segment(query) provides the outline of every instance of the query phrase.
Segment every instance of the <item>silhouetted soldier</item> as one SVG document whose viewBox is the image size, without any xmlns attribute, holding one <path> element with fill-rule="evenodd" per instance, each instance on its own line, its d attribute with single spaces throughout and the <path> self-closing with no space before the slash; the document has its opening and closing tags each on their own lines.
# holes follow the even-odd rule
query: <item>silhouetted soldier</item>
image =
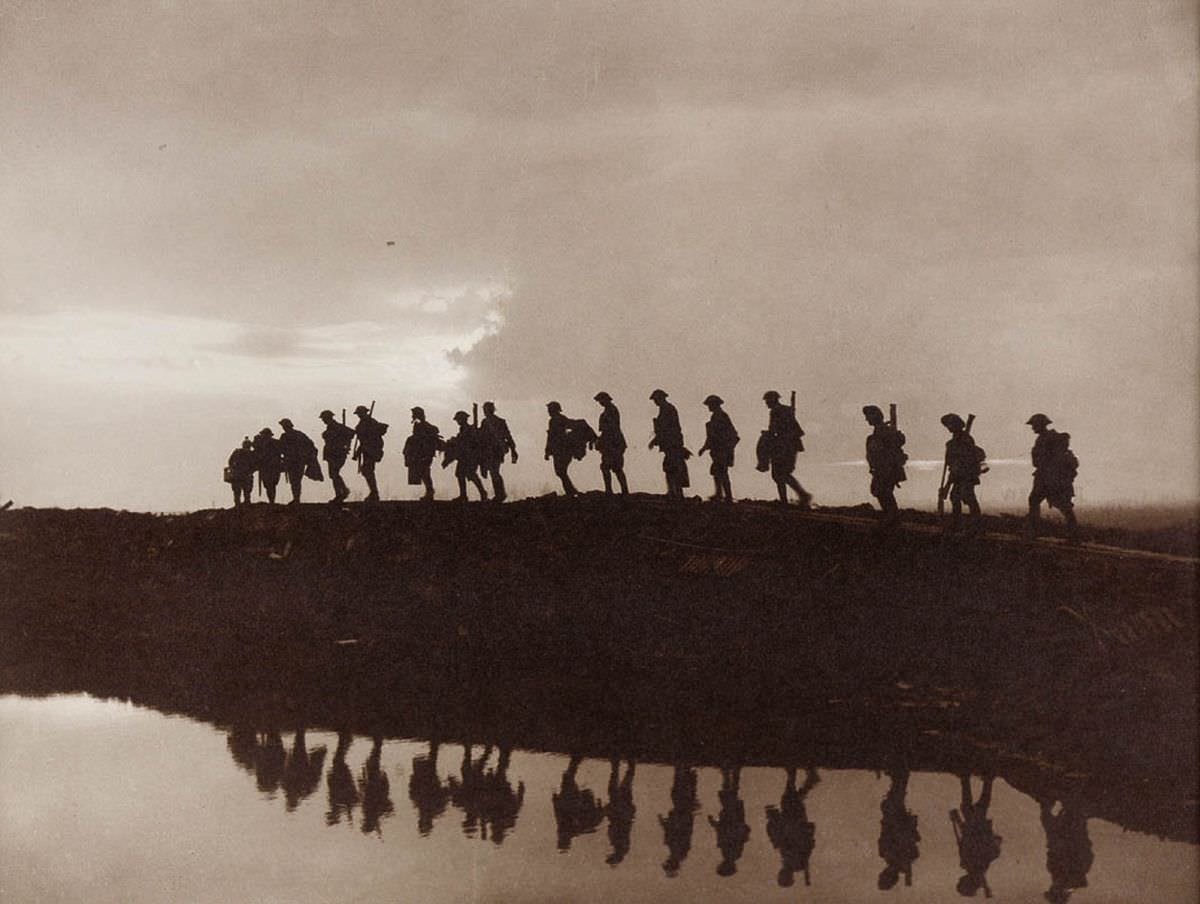
<svg viewBox="0 0 1200 904">
<path fill-rule="evenodd" d="M 737 861 L 742 855 L 746 843 L 751 833 L 750 828 L 745 819 L 745 806 L 739 795 L 740 767 L 722 768 L 722 787 L 719 793 L 720 809 L 719 818 L 715 820 L 709 815 L 708 820 L 716 832 L 717 844 L 723 857 L 716 870 L 718 876 L 727 877 L 735 875 Z"/>
<path fill-rule="evenodd" d="M 900 876 L 904 876 L 906 886 L 912 886 L 913 863 L 919 857 L 918 846 L 920 839 L 918 828 L 918 817 L 907 809 L 905 801 L 909 771 L 905 768 L 888 770 L 890 782 L 888 791 L 881 803 L 881 820 L 878 853 L 887 864 L 878 877 L 878 889 L 889 890 L 896 886 Z"/>
<path fill-rule="evenodd" d="M 780 394 L 774 390 L 769 390 L 762 396 L 769 413 L 768 429 L 761 433 L 758 445 L 758 459 L 757 470 L 766 472 L 768 468 L 777 487 L 779 503 L 787 504 L 787 491 L 790 487 L 797 495 L 800 507 L 806 510 L 811 506 L 812 495 L 803 489 L 794 476 L 798 454 L 804 449 L 802 440 L 804 432 L 798 423 L 793 407 L 782 403 Z"/>
<path fill-rule="evenodd" d="M 787 782 L 778 808 L 771 806 L 766 807 L 768 837 L 774 847 L 780 852 L 782 863 L 777 879 L 780 887 L 791 887 L 794 883 L 795 872 L 803 872 L 806 886 L 811 884 L 809 862 L 815 843 L 815 825 L 807 819 L 805 800 L 808 793 L 819 781 L 815 771 L 810 768 L 806 770 L 806 779 L 802 788 L 796 789 L 796 769 L 791 767 L 787 769 Z"/>
<path fill-rule="evenodd" d="M 302 800 L 312 795 L 319 786 L 325 757 L 327 750 L 323 745 L 310 752 L 306 749 L 305 728 L 301 727 L 296 730 L 292 748 L 286 759 L 281 783 L 285 794 L 285 806 L 287 811 L 294 811 Z"/>
<path fill-rule="evenodd" d="M 544 456 L 546 460 L 552 460 L 555 473 L 562 483 L 564 494 L 571 498 L 579 495 L 569 476 L 568 469 L 572 460 L 582 458 L 589 443 L 594 444 L 595 435 L 584 421 L 567 418 L 562 412 L 562 405 L 556 401 L 552 401 L 547 404 L 548 419 L 547 438 Z M 590 441 L 587 434 L 591 434 Z"/>
<path fill-rule="evenodd" d="M 598 429 L 599 433 L 595 445 L 601 456 L 601 472 L 606 494 L 613 495 L 612 481 L 613 475 L 617 478 L 621 494 L 626 496 L 629 492 L 624 469 L 624 459 L 627 443 L 620 426 L 620 414 L 611 397 L 607 392 L 601 391 L 594 396 L 594 400 L 602 406 L 602 412 L 599 418 Z"/>
<path fill-rule="evenodd" d="M 673 404 L 667 401 L 668 395 L 663 389 L 655 389 L 649 397 L 658 406 L 658 413 L 653 420 L 653 437 L 648 445 L 650 449 L 658 448 L 663 454 L 663 470 L 666 480 L 668 498 L 683 498 L 683 490 L 691 485 L 686 462 L 692 453 L 686 449 L 677 410 Z"/>
<path fill-rule="evenodd" d="M 250 503 L 253 488 L 257 457 L 250 439 L 246 437 L 241 445 L 231 453 L 228 460 L 226 474 L 234 495 L 234 507 Z"/>
<path fill-rule="evenodd" d="M 348 823 L 352 823 L 354 807 L 359 803 L 358 790 L 352 773 L 346 762 L 346 756 L 352 743 L 352 735 L 348 732 L 339 732 L 337 745 L 330 768 L 326 778 L 329 808 L 325 816 L 325 823 L 330 826 L 337 824 L 344 816 Z"/>
<path fill-rule="evenodd" d="M 1041 821 L 1047 837 L 1047 868 L 1051 878 L 1051 887 L 1043 897 L 1052 904 L 1066 904 L 1074 890 L 1088 886 L 1087 875 L 1094 861 L 1094 855 L 1087 829 L 1087 817 L 1073 804 L 1063 802 L 1058 816 L 1053 813 L 1053 800 L 1039 799 Z"/>
<path fill-rule="evenodd" d="M 604 818 L 604 804 L 597 800 L 591 790 L 579 788 L 576 781 L 577 771 L 581 761 L 580 757 L 572 757 L 562 777 L 560 790 L 552 795 L 552 800 L 557 830 L 557 849 L 562 852 L 568 851 L 573 839 L 579 835 L 594 832 Z"/>
<path fill-rule="evenodd" d="M 255 437 L 252 444 L 255 452 L 256 466 L 262 486 L 266 493 L 269 504 L 275 504 L 276 490 L 283 469 L 282 456 L 278 440 L 274 438 L 273 432 L 268 428 L 263 428 Z"/>
<path fill-rule="evenodd" d="M 890 525 L 899 521 L 899 509 L 895 496 L 895 489 L 907 479 L 904 466 L 908 456 L 903 450 L 905 435 L 885 420 L 882 410 L 873 404 L 861 408 L 866 422 L 874 428 L 866 440 L 866 458 L 871 476 L 870 492 L 879 502 L 883 515 L 883 523 Z"/>
<path fill-rule="evenodd" d="M 486 501 L 488 496 L 479 476 L 478 470 L 481 457 L 481 440 L 478 429 L 470 423 L 470 414 L 461 410 L 456 412 L 453 418 L 458 425 L 458 433 L 446 441 L 443 462 L 443 468 L 454 462 L 459 491 L 456 501 L 468 501 L 466 486 L 468 481 L 477 487 L 481 500 Z"/>
<path fill-rule="evenodd" d="M 709 408 L 711 415 L 706 425 L 706 441 L 697 454 L 702 455 L 709 450 L 711 457 L 710 472 L 714 480 L 714 500 L 729 502 L 733 501 L 729 469 L 734 465 L 734 450 L 740 439 L 729 416 L 722 408 L 723 401 L 718 395 L 708 395 L 703 404 Z"/>
<path fill-rule="evenodd" d="M 630 850 L 632 826 L 636 811 L 633 798 L 633 782 L 635 770 L 635 761 L 629 758 L 624 778 L 620 777 L 620 758 L 613 758 L 610 763 L 610 773 L 608 785 L 609 802 L 605 808 L 608 820 L 608 836 L 611 847 L 611 851 L 606 860 L 607 865 L 614 866 L 622 862 Z"/>
<path fill-rule="evenodd" d="M 359 419 L 355 429 L 357 444 L 352 456 L 358 463 L 359 470 L 367 484 L 369 491 L 364 501 L 370 502 L 379 501 L 379 495 L 375 472 L 376 466 L 384 455 L 384 436 L 389 426 L 373 418 L 372 410 L 361 404 L 354 410 Z"/>
<path fill-rule="evenodd" d="M 946 486 L 939 491 L 950 498 L 952 509 L 951 528 L 956 530 L 960 526 L 963 503 L 967 505 L 971 518 L 971 530 L 977 530 L 981 511 L 975 492 L 975 486 L 979 484 L 984 460 L 983 450 L 978 447 L 967 429 L 966 424 L 960 416 L 951 412 L 941 417 L 941 422 L 951 434 L 951 439 L 946 442 L 944 464 L 946 476 Z"/>
<path fill-rule="evenodd" d="M 257 788 L 261 792 L 272 795 L 280 786 L 287 754 L 280 733 L 275 730 L 268 730 L 260 741 L 255 755 L 255 771 Z"/>
<path fill-rule="evenodd" d="M 487 745 L 477 762 L 472 760 L 472 744 L 465 743 L 459 779 L 451 776 L 448 781 L 453 803 L 464 812 L 462 830 L 467 837 L 475 837 L 477 828 L 482 829 L 486 838 L 486 828 L 483 824 L 484 803 L 483 799 L 486 793 L 485 765 L 491 754 L 492 747 Z"/>
<path fill-rule="evenodd" d="M 427 422 L 424 410 L 420 407 L 415 407 L 411 410 L 412 430 L 404 445 L 403 455 L 408 474 L 407 481 L 410 486 L 422 485 L 426 488 L 422 500 L 433 500 L 435 494 L 431 474 L 431 467 L 436 454 L 444 448 L 444 442 L 437 427 Z"/>
<path fill-rule="evenodd" d="M 1046 415 L 1039 413 L 1031 416 L 1027 422 L 1037 436 L 1031 454 L 1034 471 L 1033 485 L 1029 498 L 1029 514 L 1028 531 L 1031 536 L 1036 536 L 1040 515 L 1040 506 L 1043 501 L 1063 512 L 1069 537 L 1074 538 L 1077 532 L 1077 523 L 1073 505 L 1074 482 L 1078 469 L 1078 460 L 1069 447 L 1070 435 L 1048 428 L 1052 422 Z"/>
<path fill-rule="evenodd" d="M 993 776 L 984 776 L 980 797 L 974 803 L 969 775 L 960 775 L 961 801 L 959 811 L 950 811 L 950 818 L 958 847 L 960 864 L 965 873 L 958 881 L 957 890 L 962 896 L 973 897 L 979 889 L 983 889 L 986 897 L 991 898 L 991 891 L 987 884 L 986 873 L 990 865 L 1000 855 L 1001 837 L 995 834 L 992 821 L 986 817 L 991 800 Z"/>
<path fill-rule="evenodd" d="M 348 497 L 350 492 L 340 472 L 349 456 L 355 433 L 354 429 L 336 421 L 333 412 L 327 409 L 321 412 L 319 416 L 325 425 L 322 435 L 323 443 L 322 458 L 327 464 L 328 471 L 334 490 L 333 503 L 340 503 Z"/>
<path fill-rule="evenodd" d="M 382 737 L 376 736 L 373 740 L 372 749 L 363 767 L 359 783 L 363 815 L 361 830 L 364 834 L 381 834 L 380 826 L 382 819 L 391 814 L 394 808 L 390 796 L 390 783 L 385 771 L 380 768 Z"/>
<path fill-rule="evenodd" d="M 518 461 L 518 454 L 515 442 L 506 421 L 495 413 L 495 404 L 487 400 L 482 407 L 484 415 L 479 427 L 482 444 L 481 471 L 484 477 L 491 476 L 494 500 L 499 503 L 506 499 L 507 495 L 501 469 L 505 455 L 510 454 L 513 465 Z"/>
<path fill-rule="evenodd" d="M 668 856 L 662 867 L 667 876 L 673 878 L 677 875 L 690 850 L 694 827 L 695 814 L 699 808 L 697 796 L 697 776 L 695 770 L 684 766 L 675 766 L 671 791 L 671 809 L 666 817 L 659 815 L 659 823 L 663 830 L 664 842 L 668 850 Z"/>
<path fill-rule="evenodd" d="M 418 814 L 417 824 L 419 833 L 423 836 L 429 836 L 435 819 L 444 813 L 450 798 L 450 791 L 440 778 L 437 771 L 439 744 L 430 740 L 428 755 L 413 757 L 409 786 L 409 796 Z"/>
<path fill-rule="evenodd" d="M 507 771 L 511 757 L 511 748 L 501 747 L 496 768 L 487 770 L 483 778 L 480 819 L 483 839 L 490 837 L 495 845 L 502 844 L 508 832 L 514 827 L 523 804 L 525 789 L 523 782 L 519 782 L 515 792 L 507 776 Z"/>
<path fill-rule="evenodd" d="M 279 421 L 282 431 L 279 442 L 283 465 L 292 493 L 291 504 L 300 504 L 302 481 L 312 462 L 315 466 L 317 452 L 315 444 L 306 434 L 294 428 L 292 421 L 286 417 Z M 320 474 L 318 464 L 316 473 Z"/>
</svg>

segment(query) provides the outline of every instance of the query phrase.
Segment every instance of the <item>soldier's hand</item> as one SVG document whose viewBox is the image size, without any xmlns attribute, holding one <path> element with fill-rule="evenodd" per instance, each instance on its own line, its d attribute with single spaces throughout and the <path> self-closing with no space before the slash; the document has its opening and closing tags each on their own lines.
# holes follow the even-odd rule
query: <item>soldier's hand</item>
<svg viewBox="0 0 1200 904">
<path fill-rule="evenodd" d="M 544 455 L 544 460 L 549 461 L 551 457 L 548 453 Z"/>
<path fill-rule="evenodd" d="M 514 449 L 511 454 L 511 461 L 514 465 L 518 460 L 518 452 Z"/>
</svg>

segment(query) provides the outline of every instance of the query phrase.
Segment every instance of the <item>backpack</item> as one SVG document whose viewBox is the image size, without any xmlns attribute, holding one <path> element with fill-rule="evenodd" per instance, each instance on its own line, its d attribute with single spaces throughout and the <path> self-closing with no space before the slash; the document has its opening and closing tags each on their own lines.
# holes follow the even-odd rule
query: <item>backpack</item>
<svg viewBox="0 0 1200 904">
<path fill-rule="evenodd" d="M 569 421 L 569 425 L 566 433 L 565 444 L 571 455 L 576 460 L 581 460 L 585 457 L 589 444 L 594 443 L 598 437 L 585 419 L 574 419 Z"/>
</svg>

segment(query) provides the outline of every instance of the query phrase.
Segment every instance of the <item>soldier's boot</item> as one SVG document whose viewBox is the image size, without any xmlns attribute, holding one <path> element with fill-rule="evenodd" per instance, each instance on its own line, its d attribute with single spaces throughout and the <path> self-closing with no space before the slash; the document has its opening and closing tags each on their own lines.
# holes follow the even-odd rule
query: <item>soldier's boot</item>
<svg viewBox="0 0 1200 904">
<path fill-rule="evenodd" d="M 1029 507 L 1027 519 L 1024 531 L 1026 539 L 1032 540 L 1037 538 L 1040 519 L 1040 501 L 1035 501 L 1032 497 L 1029 502 Z"/>
<path fill-rule="evenodd" d="M 724 492 L 724 500 L 726 503 L 730 503 L 734 502 L 732 494 L 731 481 L 727 473 L 722 477 L 722 481 Z"/>
<path fill-rule="evenodd" d="M 434 488 L 433 487 L 431 477 L 426 476 L 422 479 L 425 487 L 425 492 L 421 498 L 422 501 L 432 501 L 435 496 Z"/>
<path fill-rule="evenodd" d="M 620 489 L 622 495 L 628 495 L 629 491 L 627 481 L 623 470 L 616 470 L 616 475 L 619 483 Z"/>
<path fill-rule="evenodd" d="M 1078 525 L 1073 506 L 1065 509 L 1064 514 L 1066 525 L 1066 534 L 1068 541 L 1073 543 L 1078 541 Z"/>
<path fill-rule="evenodd" d="M 495 502 L 502 503 L 507 497 L 506 489 L 504 481 L 498 469 L 492 471 L 493 487 L 494 492 L 493 497 Z"/>
<path fill-rule="evenodd" d="M 605 494 L 610 496 L 613 495 L 612 478 L 612 474 L 611 470 L 607 468 L 602 468 L 602 477 L 604 485 L 604 490 Z"/>
<path fill-rule="evenodd" d="M 792 487 L 797 494 L 799 507 L 806 511 L 811 509 L 812 495 L 803 488 L 794 477 L 788 477 L 788 485 Z"/>
</svg>

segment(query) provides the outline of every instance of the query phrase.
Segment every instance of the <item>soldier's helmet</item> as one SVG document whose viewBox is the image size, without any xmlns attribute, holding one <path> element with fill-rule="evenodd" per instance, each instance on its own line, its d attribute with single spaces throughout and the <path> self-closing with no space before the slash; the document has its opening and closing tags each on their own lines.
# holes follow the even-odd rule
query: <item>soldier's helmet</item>
<svg viewBox="0 0 1200 904">
<path fill-rule="evenodd" d="M 600 391 L 593 397 L 595 401 L 604 404 L 611 402 L 612 398 L 610 394 L 605 391 Z"/>
<path fill-rule="evenodd" d="M 467 423 L 470 419 L 470 415 L 466 411 L 460 410 L 453 415 L 453 420 L 460 423 Z"/>
<path fill-rule="evenodd" d="M 660 388 L 656 388 L 650 395 L 650 400 L 668 399 L 668 393 Z"/>
<path fill-rule="evenodd" d="M 703 404 L 709 406 L 722 405 L 724 400 L 714 394 L 710 394 L 704 399 Z"/>
<path fill-rule="evenodd" d="M 552 414 L 560 413 L 562 411 L 562 407 L 560 403 L 556 401 L 551 401 L 547 403 L 547 410 Z"/>
<path fill-rule="evenodd" d="M 1052 423 L 1051 419 L 1044 414 L 1040 413 L 1035 413 L 1027 420 L 1026 424 L 1034 427 L 1045 426 Z"/>
<path fill-rule="evenodd" d="M 495 410 L 495 406 L 494 402 L 490 401 L 485 401 L 482 406 L 482 410 L 483 410 L 485 414 L 492 414 Z"/>
<path fill-rule="evenodd" d="M 774 390 L 769 390 L 763 394 L 763 400 L 769 402 L 776 402 L 780 400 L 781 396 L 779 392 Z"/>
<path fill-rule="evenodd" d="M 882 411 L 877 405 L 867 405 L 862 407 L 862 412 L 868 423 L 874 423 L 878 420 L 883 420 L 883 415 Z"/>
<path fill-rule="evenodd" d="M 267 437 L 273 437 L 273 432 L 269 427 L 265 427 L 259 432 L 258 436 Z"/>
<path fill-rule="evenodd" d="M 318 418 L 324 421 L 332 420 L 334 417 L 333 411 L 326 409 L 321 411 Z"/>
<path fill-rule="evenodd" d="M 253 444 L 249 437 L 245 437 L 241 445 L 241 449 L 251 449 Z"/>
<path fill-rule="evenodd" d="M 284 418 L 279 421 L 279 425 L 286 430 L 293 429 L 293 423 L 289 418 Z"/>
<path fill-rule="evenodd" d="M 421 407 L 413 407 L 411 410 L 411 414 L 413 421 L 418 419 L 423 420 L 425 417 L 425 410 Z"/>
<path fill-rule="evenodd" d="M 961 417 L 955 413 L 947 413 L 940 418 L 941 424 L 947 428 L 953 431 L 961 430 L 965 428 L 965 423 Z"/>
<path fill-rule="evenodd" d="M 362 416 L 370 416 L 370 410 L 367 406 L 363 405 L 358 405 L 354 410 L 354 414 Z"/>
</svg>

